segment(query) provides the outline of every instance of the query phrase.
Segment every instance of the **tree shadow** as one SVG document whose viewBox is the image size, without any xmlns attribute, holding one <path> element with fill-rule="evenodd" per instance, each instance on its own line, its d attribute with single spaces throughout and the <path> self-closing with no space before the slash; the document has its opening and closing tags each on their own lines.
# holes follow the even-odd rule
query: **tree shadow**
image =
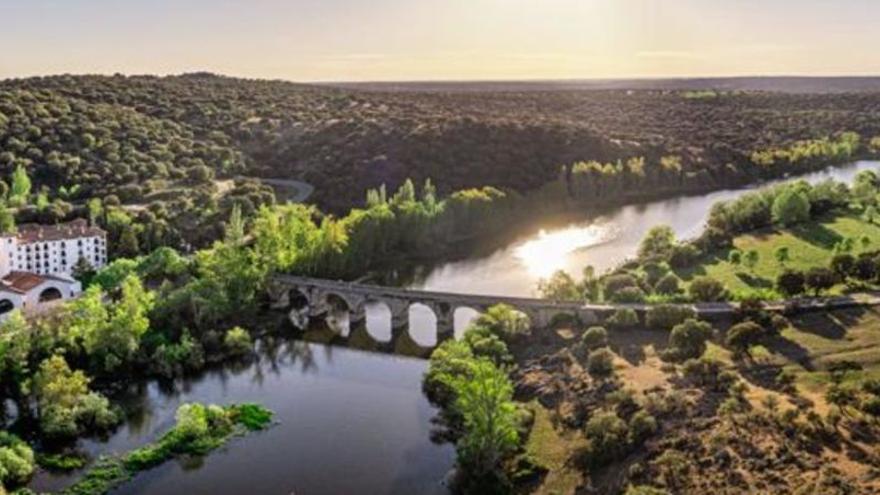
<svg viewBox="0 0 880 495">
<path fill-rule="evenodd" d="M 652 345 L 658 354 L 668 346 L 668 333 L 654 330 L 644 329 L 634 329 L 632 330 L 612 330 L 608 332 L 608 344 L 612 351 L 632 365 L 637 366 L 646 360 L 645 346 Z"/>
<path fill-rule="evenodd" d="M 806 224 L 801 224 L 790 229 L 790 231 L 795 237 L 818 247 L 829 250 L 833 247 L 844 238 L 838 233 L 819 223 L 808 223 Z"/>
<path fill-rule="evenodd" d="M 798 330 L 810 333 L 827 339 L 838 340 L 844 338 L 847 332 L 847 326 L 845 321 L 851 321 L 850 317 L 841 322 L 840 316 L 836 316 L 830 312 L 821 311 L 823 312 L 812 312 L 804 313 L 798 317 L 793 323 Z"/>
<path fill-rule="evenodd" d="M 796 342 L 781 336 L 775 336 L 766 340 L 766 346 L 770 351 L 781 355 L 789 361 L 793 362 L 798 364 L 808 371 L 813 371 L 815 368 L 809 350 Z"/>
<path fill-rule="evenodd" d="M 742 282 L 751 287 L 758 288 L 773 288 L 773 283 L 768 279 L 751 274 L 741 272 L 737 272 L 736 277 L 740 279 Z"/>
</svg>

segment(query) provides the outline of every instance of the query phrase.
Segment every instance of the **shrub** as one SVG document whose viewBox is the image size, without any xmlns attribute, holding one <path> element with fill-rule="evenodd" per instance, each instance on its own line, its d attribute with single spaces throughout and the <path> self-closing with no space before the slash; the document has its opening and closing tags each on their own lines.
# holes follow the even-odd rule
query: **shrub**
<svg viewBox="0 0 880 495">
<path fill-rule="evenodd" d="M 735 325 L 728 330 L 726 338 L 726 344 L 738 355 L 749 355 L 749 348 L 753 345 L 757 344 L 765 335 L 765 331 L 762 326 L 752 321 L 747 321 Z"/>
<path fill-rule="evenodd" d="M 581 339 L 581 343 L 586 350 L 590 351 L 607 346 L 607 332 L 605 328 L 598 326 L 593 326 L 586 330 Z"/>
<path fill-rule="evenodd" d="M 614 372 L 614 355 L 608 348 L 600 348 L 589 353 L 587 360 L 587 370 L 590 375 L 597 379 L 606 379 L 612 376 Z"/>
<path fill-rule="evenodd" d="M 35 469 L 35 463 L 34 454 L 31 448 L 16 436 L 0 431 L 0 491 L 4 485 L 9 486 L 24 484 L 29 480 Z"/>
<path fill-rule="evenodd" d="M 797 188 L 790 186 L 777 195 L 772 205 L 772 214 L 773 222 L 787 227 L 810 220 L 810 201 L 806 194 Z"/>
<path fill-rule="evenodd" d="M 711 337 L 713 329 L 709 323 L 693 319 L 688 320 L 674 327 L 671 332 L 669 338 L 669 344 L 676 354 L 679 359 L 690 359 L 702 356 L 706 349 L 706 341 Z"/>
<path fill-rule="evenodd" d="M 629 440 L 631 444 L 638 445 L 642 443 L 656 432 L 658 428 L 657 420 L 646 411 L 640 410 L 631 417 L 629 423 Z"/>
<path fill-rule="evenodd" d="M 680 278 L 673 273 L 666 273 L 657 283 L 654 287 L 655 292 L 660 294 L 671 295 L 678 294 L 680 291 Z"/>
<path fill-rule="evenodd" d="M 489 359 L 494 363 L 499 365 L 511 361 L 512 357 L 505 342 L 497 335 L 487 328 L 473 323 L 466 331 L 463 337 L 463 341 L 468 345 L 476 357 L 484 357 Z"/>
<path fill-rule="evenodd" d="M 640 287 L 624 287 L 612 295 L 611 300 L 618 303 L 640 303 L 645 301 L 645 293 Z"/>
<path fill-rule="evenodd" d="M 620 458 L 629 451 L 629 434 L 627 424 L 613 412 L 600 411 L 591 417 L 585 427 L 585 435 L 590 442 L 589 453 L 589 458 L 594 465 L 603 465 Z"/>
<path fill-rule="evenodd" d="M 678 269 L 690 267 L 696 262 L 700 255 L 699 249 L 694 245 L 690 243 L 677 244 L 673 249 L 669 259 L 670 266 Z"/>
<path fill-rule="evenodd" d="M 637 314 L 633 308 L 618 308 L 606 321 L 606 323 L 611 326 L 617 328 L 632 328 L 637 326 L 640 322 Z"/>
<path fill-rule="evenodd" d="M 821 293 L 833 287 L 837 282 L 837 278 L 834 272 L 827 268 L 821 267 L 815 267 L 808 270 L 805 276 L 805 286 L 817 296 Z"/>
<path fill-rule="evenodd" d="M 777 277 L 776 284 L 777 290 L 786 296 L 790 297 L 802 294 L 805 290 L 805 276 L 803 272 L 792 270 L 786 270 Z"/>
<path fill-rule="evenodd" d="M 665 261 L 669 259 L 676 244 L 675 235 L 671 227 L 664 225 L 652 227 L 647 233 L 641 242 L 638 251 L 638 258 L 645 259 L 661 260 Z"/>
<path fill-rule="evenodd" d="M 841 280 L 845 280 L 847 278 L 853 273 L 856 262 L 856 258 L 852 255 L 848 253 L 840 253 L 842 254 L 837 254 L 832 257 L 829 267 Z"/>
<path fill-rule="evenodd" d="M 727 292 L 723 284 L 716 279 L 706 276 L 702 276 L 694 279 L 689 288 L 689 294 L 695 301 L 706 302 L 716 302 L 721 301 L 726 297 Z"/>
<path fill-rule="evenodd" d="M 646 325 L 651 328 L 661 330 L 668 330 L 690 318 L 694 318 L 696 315 L 694 309 L 688 306 L 678 305 L 657 305 L 646 312 Z"/>
<path fill-rule="evenodd" d="M 248 332 L 240 327 L 236 326 L 227 331 L 224 338 L 224 348 L 229 355 L 238 356 L 245 356 L 250 355 L 253 351 L 253 342 Z"/>
<path fill-rule="evenodd" d="M 502 304 L 498 304 L 489 308 L 474 320 L 473 324 L 487 328 L 505 342 L 509 343 L 519 338 L 527 336 L 531 334 L 531 322 L 527 315 L 508 305 Z"/>
<path fill-rule="evenodd" d="M 636 280 L 632 275 L 626 274 L 618 274 L 614 275 L 611 275 L 605 278 L 603 282 L 603 292 L 606 298 L 606 299 L 613 300 L 614 296 L 622 289 L 630 287 L 638 287 L 638 284 Z"/>
</svg>

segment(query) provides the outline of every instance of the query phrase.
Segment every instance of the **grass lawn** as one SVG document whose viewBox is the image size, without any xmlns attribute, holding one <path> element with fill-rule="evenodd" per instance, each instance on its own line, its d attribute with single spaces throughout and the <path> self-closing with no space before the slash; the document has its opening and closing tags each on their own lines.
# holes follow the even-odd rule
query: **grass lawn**
<svg viewBox="0 0 880 495">
<path fill-rule="evenodd" d="M 699 275 L 708 275 L 724 283 L 729 290 L 734 291 L 750 289 L 773 289 L 777 277 L 786 267 L 800 270 L 829 265 L 834 245 L 845 238 L 853 238 L 856 242 L 853 254 L 857 255 L 862 249 L 859 240 L 866 235 L 870 240 L 867 250 L 880 250 L 880 226 L 866 222 L 854 214 L 847 214 L 783 230 L 771 229 L 759 231 L 737 237 L 734 242 L 735 247 L 743 252 L 755 249 L 759 254 L 759 260 L 753 271 L 743 266 L 735 266 L 728 262 L 729 250 L 714 253 L 698 266 L 678 273 L 683 280 L 688 281 Z M 790 259 L 784 267 L 777 262 L 774 256 L 775 249 L 785 246 L 789 248 Z M 832 293 L 840 293 L 845 287 L 840 286 L 833 288 Z"/>
<path fill-rule="evenodd" d="M 782 332 L 785 349 L 771 347 L 770 352 L 788 368 L 797 374 L 797 386 L 806 395 L 818 402 L 822 401 L 821 397 L 830 381 L 830 374 L 827 370 L 828 366 L 836 362 L 851 361 L 861 366 L 863 370 L 847 373 L 843 382 L 857 383 L 866 378 L 880 378 L 880 308 L 858 308 L 838 311 L 806 314 L 793 319 L 792 326 Z"/>
<path fill-rule="evenodd" d="M 554 427 L 551 417 L 551 413 L 535 401 L 528 405 L 535 415 L 535 420 L 526 445 L 527 452 L 540 464 L 548 469 L 547 475 L 533 493 L 537 494 L 558 495 L 574 494 L 577 488 L 583 481 L 583 475 L 572 458 L 588 445 L 588 441 L 574 431 L 561 431 Z"/>
</svg>

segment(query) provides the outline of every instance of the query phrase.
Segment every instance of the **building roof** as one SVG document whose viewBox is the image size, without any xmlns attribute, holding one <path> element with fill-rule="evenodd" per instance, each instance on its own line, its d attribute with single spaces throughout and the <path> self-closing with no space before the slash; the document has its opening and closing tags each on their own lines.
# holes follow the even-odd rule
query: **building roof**
<svg viewBox="0 0 880 495">
<path fill-rule="evenodd" d="M 107 233 L 102 229 L 95 226 L 90 226 L 87 220 L 83 219 L 76 219 L 70 222 L 52 225 L 28 224 L 22 224 L 18 226 L 17 233 L 17 237 L 18 241 L 24 244 L 47 241 L 53 241 L 82 238 L 83 237 L 103 237 Z"/>
<path fill-rule="evenodd" d="M 0 280 L 0 291 L 7 291 L 19 294 L 25 294 L 31 290 L 49 280 L 55 280 L 69 283 L 70 280 L 55 276 L 49 275 L 40 275 L 35 273 L 23 271 L 12 271 Z"/>
</svg>

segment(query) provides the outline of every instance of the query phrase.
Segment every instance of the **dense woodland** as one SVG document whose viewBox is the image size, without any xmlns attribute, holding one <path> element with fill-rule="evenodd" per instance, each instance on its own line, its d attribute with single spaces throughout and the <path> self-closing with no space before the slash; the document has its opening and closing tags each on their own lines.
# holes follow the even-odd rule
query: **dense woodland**
<svg viewBox="0 0 880 495">
<path fill-rule="evenodd" d="M 772 168 L 761 154 L 803 147 L 802 141 L 840 140 L 845 131 L 861 135 L 861 145 L 852 150 L 855 157 L 870 152 L 869 140 L 880 134 L 880 93 L 807 94 L 660 90 L 432 91 L 388 92 L 299 85 L 285 82 L 241 80 L 200 73 L 174 77 L 72 76 L 11 80 L 0 83 L 0 142 L 4 143 L 0 166 L 10 167 L 26 161 L 36 168 L 37 185 L 83 184 L 83 192 L 112 193 L 132 202 L 166 187 L 161 180 L 203 182 L 212 175 L 223 176 L 244 173 L 261 176 L 298 178 L 316 185 L 315 202 L 325 210 L 339 213 L 362 203 L 362 191 L 385 184 L 395 189 L 408 177 L 419 183 L 431 178 L 442 195 L 462 188 L 491 186 L 525 193 L 559 177 L 561 167 L 583 162 L 612 163 L 643 160 L 643 175 L 653 191 L 705 190 L 790 172 L 847 157 L 827 150 Z"/>
</svg>

